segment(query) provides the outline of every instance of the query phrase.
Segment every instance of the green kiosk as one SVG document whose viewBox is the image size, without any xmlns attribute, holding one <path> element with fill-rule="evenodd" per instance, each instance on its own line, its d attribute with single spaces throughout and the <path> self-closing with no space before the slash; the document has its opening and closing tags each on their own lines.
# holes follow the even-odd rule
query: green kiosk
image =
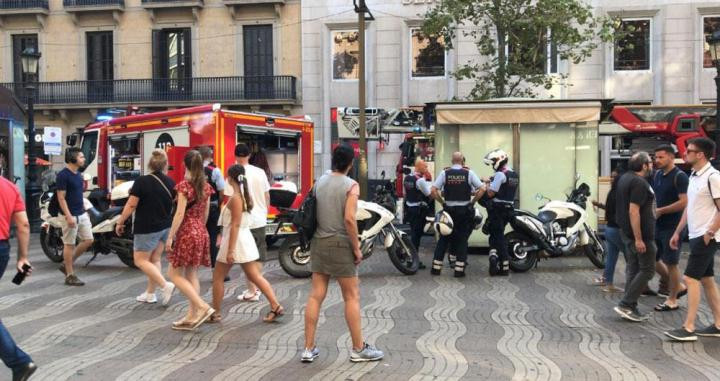
<svg viewBox="0 0 720 381">
<path fill-rule="evenodd" d="M 482 162 L 486 153 L 499 147 L 509 153 L 512 167 L 519 173 L 520 181 L 518 196 L 520 208 L 536 213 L 546 201 L 538 201 L 535 195 L 539 193 L 551 199 L 564 199 L 573 187 L 576 174 L 580 177 L 579 181 L 589 184 L 592 193 L 591 198 L 597 197 L 599 161 L 598 148 L 598 127 L 601 109 L 601 101 L 577 100 L 512 100 L 476 102 L 449 102 L 436 104 L 435 153 L 436 171 L 435 176 L 444 168 L 450 166 L 451 152 L 460 151 L 466 156 L 466 164 L 481 177 L 493 176 L 493 169 Z M 470 246 L 488 246 L 487 237 L 478 230 L 471 235 Z M 595 211 L 588 207 L 589 223 L 596 229 L 597 219 Z M 481 209 L 485 217 L 485 210 Z"/>
<path fill-rule="evenodd" d="M 25 131 L 26 115 L 23 107 L 11 92 L 4 87 L 0 87 L 0 175 L 15 183 L 21 191 L 21 194 L 25 195 Z"/>
</svg>

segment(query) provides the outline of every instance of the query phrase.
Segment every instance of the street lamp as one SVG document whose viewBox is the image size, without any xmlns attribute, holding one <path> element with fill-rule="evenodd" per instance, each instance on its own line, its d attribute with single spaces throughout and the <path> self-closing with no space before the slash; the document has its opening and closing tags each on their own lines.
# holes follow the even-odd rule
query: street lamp
<svg viewBox="0 0 720 381">
<path fill-rule="evenodd" d="M 716 168 L 720 162 L 720 30 L 716 30 L 705 38 L 709 46 L 709 50 L 713 64 L 715 65 L 717 73 L 715 78 L 716 90 L 716 112 L 715 135 L 716 148 L 715 159 Z"/>
<path fill-rule="evenodd" d="M 28 110 L 28 181 L 26 184 L 26 207 L 31 228 L 38 227 L 40 219 L 38 205 L 38 197 L 40 193 L 41 187 L 38 182 L 39 178 L 37 171 L 36 159 L 34 113 L 34 93 L 41 53 L 32 47 L 28 47 L 21 54 L 21 60 L 23 73 L 23 77 L 26 81 L 24 85 L 26 91 Z"/>
</svg>

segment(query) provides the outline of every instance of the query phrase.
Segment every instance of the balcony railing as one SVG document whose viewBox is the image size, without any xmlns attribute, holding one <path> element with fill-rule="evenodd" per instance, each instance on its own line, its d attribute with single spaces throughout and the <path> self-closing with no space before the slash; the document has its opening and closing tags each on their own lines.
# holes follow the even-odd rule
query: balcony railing
<svg viewBox="0 0 720 381">
<path fill-rule="evenodd" d="M 259 76 L 257 77 L 214 77 L 179 79 L 144 79 L 44 82 L 35 83 L 35 103 L 39 106 L 70 106 L 75 108 L 85 105 L 176 103 L 191 104 L 222 102 L 249 104 L 260 102 L 264 103 L 278 101 L 285 103 L 294 103 L 297 99 L 296 78 L 292 76 Z M 14 92 L 21 101 L 25 102 L 27 93 L 24 83 L 0 83 L 3 86 Z"/>
<path fill-rule="evenodd" d="M 142 0 L 142 5 L 147 7 L 148 6 L 164 6 L 183 5 L 202 6 L 205 2 L 202 0 Z"/>
<path fill-rule="evenodd" d="M 126 1 L 122 0 L 63 0 L 63 5 L 66 7 L 98 7 L 115 6 L 124 7 Z"/>
<path fill-rule="evenodd" d="M 48 0 L 0 0 L 0 10 L 22 9 L 41 8 L 47 10 L 49 9 Z"/>
</svg>

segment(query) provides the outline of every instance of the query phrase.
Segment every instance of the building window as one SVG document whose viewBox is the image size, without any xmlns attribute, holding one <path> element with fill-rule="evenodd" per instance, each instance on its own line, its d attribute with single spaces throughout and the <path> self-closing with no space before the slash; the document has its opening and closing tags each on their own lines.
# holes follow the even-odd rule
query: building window
<svg viewBox="0 0 720 381">
<path fill-rule="evenodd" d="M 651 19 L 626 19 L 621 22 L 621 30 L 626 34 L 615 42 L 614 61 L 614 70 L 619 71 L 650 70 L 651 44 Z"/>
<path fill-rule="evenodd" d="M 357 31 L 335 31 L 331 33 L 332 39 L 333 80 L 356 80 L 359 76 L 359 35 Z"/>
<path fill-rule="evenodd" d="M 172 93 L 189 94 L 191 89 L 192 81 L 191 30 L 188 28 L 180 29 L 165 29 L 153 31 L 153 67 L 154 89 L 157 94 L 166 93 Z"/>
<path fill-rule="evenodd" d="M 508 61 L 510 74 L 519 74 L 521 73 L 534 75 L 551 74 L 558 73 L 558 58 L 557 44 L 552 41 L 552 36 L 549 30 L 544 33 L 539 33 L 531 28 L 518 28 L 508 35 L 506 47 L 506 56 Z M 523 46 L 522 41 L 530 41 L 537 38 L 537 43 L 534 47 L 530 48 Z"/>
<path fill-rule="evenodd" d="M 24 50 L 28 48 L 33 48 L 38 51 L 38 34 L 20 34 L 12 36 L 13 56 L 14 82 L 23 84 L 28 82 L 28 78 L 23 72 L 21 55 Z M 39 75 L 40 66 L 38 69 L 38 79 Z"/>
<path fill-rule="evenodd" d="M 428 36 L 419 29 L 413 29 L 411 32 L 411 41 L 412 77 L 445 77 L 445 61 L 446 53 L 444 40 L 443 36 Z"/>
<path fill-rule="evenodd" d="M 716 30 L 720 29 L 720 16 L 707 16 L 703 18 L 703 32 L 704 30 L 703 38 L 703 68 L 714 68 L 711 57 L 709 49 L 710 49 L 709 45 L 706 41 L 706 38 Z"/>
</svg>

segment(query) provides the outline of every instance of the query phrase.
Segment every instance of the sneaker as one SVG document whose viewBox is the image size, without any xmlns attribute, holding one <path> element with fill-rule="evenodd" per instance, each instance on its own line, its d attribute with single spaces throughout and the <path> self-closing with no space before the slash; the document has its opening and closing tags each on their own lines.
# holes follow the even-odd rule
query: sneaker
<svg viewBox="0 0 720 381">
<path fill-rule="evenodd" d="M 79 279 L 76 275 L 72 274 L 69 275 L 65 277 L 65 285 L 72 286 L 83 286 L 86 284 L 80 280 Z"/>
<path fill-rule="evenodd" d="M 23 365 L 19 367 L 12 370 L 13 377 L 13 381 L 27 381 L 33 373 L 37 370 L 37 365 L 32 362 Z"/>
<path fill-rule="evenodd" d="M 611 284 L 609 285 L 608 285 L 601 287 L 601 291 L 607 293 L 620 293 L 625 291 L 621 288 L 619 288 Z"/>
<path fill-rule="evenodd" d="M 441 274 L 441 270 L 439 269 L 432 268 L 431 271 L 431 275 L 439 275 Z"/>
<path fill-rule="evenodd" d="M 700 330 L 696 330 L 696 335 L 706 337 L 720 337 L 720 329 L 718 329 L 714 324 Z"/>
<path fill-rule="evenodd" d="M 237 300 L 241 301 L 250 302 L 258 302 L 260 298 L 261 292 L 257 289 L 254 294 L 250 294 L 249 290 L 244 290 L 239 296 L 238 294 Z"/>
<path fill-rule="evenodd" d="M 384 353 L 373 346 L 365 343 L 363 348 L 359 352 L 353 349 L 351 353 L 350 360 L 352 362 L 361 362 L 378 361 L 384 357 Z"/>
<path fill-rule="evenodd" d="M 166 307 L 169 303 L 176 287 L 175 286 L 172 282 L 167 282 L 166 280 L 166 286 L 163 288 L 161 293 L 162 297 L 162 305 Z"/>
<path fill-rule="evenodd" d="M 689 332 L 682 326 L 681 328 L 669 331 L 664 332 L 665 335 L 676 341 L 688 342 L 693 341 L 697 341 L 697 336 L 695 332 Z"/>
<path fill-rule="evenodd" d="M 306 363 L 310 363 L 314 361 L 318 356 L 319 358 L 319 351 L 316 346 L 315 348 L 311 349 L 304 349 L 304 350 L 301 356 L 301 362 Z"/>
<path fill-rule="evenodd" d="M 149 295 L 146 291 L 140 295 L 136 297 L 136 301 L 143 303 L 146 303 L 153 304 L 157 302 L 157 298 L 155 294 L 154 293 L 150 294 Z"/>
<path fill-rule="evenodd" d="M 457 278 L 461 278 L 466 276 L 465 271 L 459 271 L 455 270 L 454 273 L 454 277 Z"/>
<path fill-rule="evenodd" d="M 617 306 L 613 310 L 620 315 L 624 319 L 635 322 L 641 322 L 648 319 L 648 317 L 640 313 L 636 308 L 632 309 L 627 307 Z"/>
</svg>

